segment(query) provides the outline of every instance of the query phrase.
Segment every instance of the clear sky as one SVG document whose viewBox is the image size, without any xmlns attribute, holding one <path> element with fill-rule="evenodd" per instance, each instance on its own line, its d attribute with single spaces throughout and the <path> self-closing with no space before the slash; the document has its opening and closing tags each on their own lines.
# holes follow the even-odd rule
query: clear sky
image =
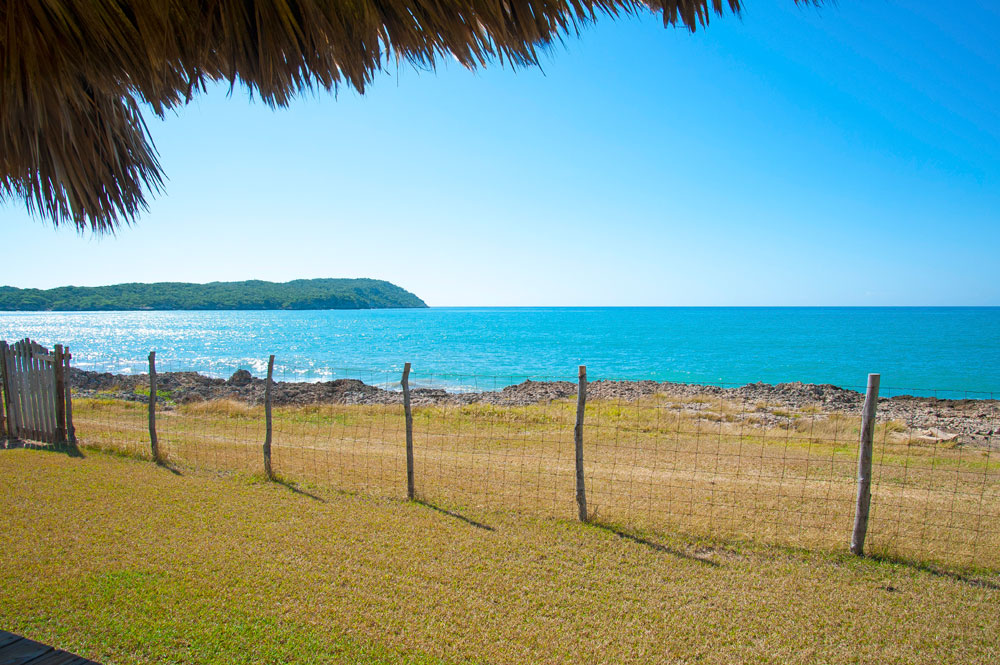
<svg viewBox="0 0 1000 665">
<path fill-rule="evenodd" d="M 364 98 L 350 91 L 302 97 L 285 110 L 249 102 L 245 90 L 212 89 L 175 115 L 148 121 L 169 181 L 137 224 L 114 237 L 96 238 L 34 220 L 18 202 L 0 207 L 4 260 L 0 283 L 17 286 L 97 285 L 129 281 L 196 281 L 364 276 L 390 280 L 439 305 L 1000 305 L 1000 49 L 1000 6 L 990 0 L 966 0 L 947 7 L 925 0 L 846 0 L 822 9 L 796 7 L 791 0 L 748 0 L 743 18 L 725 17 L 696 33 L 666 28 L 655 18 L 603 20 L 545 55 L 542 69 L 492 67 L 472 73 L 449 61 L 433 73 L 406 66 L 380 76 Z"/>
</svg>

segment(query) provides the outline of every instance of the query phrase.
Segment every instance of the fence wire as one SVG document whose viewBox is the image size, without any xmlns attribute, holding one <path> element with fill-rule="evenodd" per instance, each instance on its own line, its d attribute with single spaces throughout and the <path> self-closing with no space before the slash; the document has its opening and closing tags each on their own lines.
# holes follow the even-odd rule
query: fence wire
<svg viewBox="0 0 1000 665">
<path fill-rule="evenodd" d="M 851 391 L 808 385 L 699 386 L 598 380 L 588 383 L 584 425 L 584 474 L 589 519 L 612 527 L 726 541 L 744 541 L 829 550 L 846 550 L 854 521 L 863 385 Z M 572 520 L 577 515 L 574 433 L 577 411 L 577 377 L 497 377 L 437 375 L 414 369 L 410 375 L 416 499 L 475 518 L 497 510 Z M 1000 468 L 996 394 L 988 393 L 909 398 L 912 391 L 882 389 L 877 418 L 867 552 L 879 555 L 966 568 L 1000 570 Z M 385 371 L 283 366 L 279 360 L 273 376 L 272 465 L 278 482 L 321 484 L 338 490 L 395 498 L 406 497 L 406 425 L 399 366 Z M 215 471 L 262 475 L 265 381 L 259 368 L 232 367 L 209 379 L 192 366 L 158 358 L 156 426 L 162 458 L 169 464 Z M 80 444 L 148 458 L 150 449 L 148 422 L 149 376 L 134 364 L 111 359 L 103 365 L 71 373 L 76 431 Z M 302 382 L 304 373 L 328 380 Z"/>
</svg>

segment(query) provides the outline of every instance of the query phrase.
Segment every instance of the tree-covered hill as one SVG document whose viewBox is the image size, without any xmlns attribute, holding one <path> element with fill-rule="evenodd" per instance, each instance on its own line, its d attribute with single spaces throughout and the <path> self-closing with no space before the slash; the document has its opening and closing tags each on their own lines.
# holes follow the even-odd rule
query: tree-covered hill
<svg viewBox="0 0 1000 665">
<path fill-rule="evenodd" d="M 255 280 L 238 282 L 215 282 L 204 284 L 166 282 L 149 284 L 131 283 L 97 287 L 61 287 L 47 290 L 0 287 L 0 311 L 96 311 L 119 310 L 273 310 L 419 308 L 427 306 L 419 297 L 389 282 L 371 279 L 310 279 L 279 283 Z"/>
</svg>

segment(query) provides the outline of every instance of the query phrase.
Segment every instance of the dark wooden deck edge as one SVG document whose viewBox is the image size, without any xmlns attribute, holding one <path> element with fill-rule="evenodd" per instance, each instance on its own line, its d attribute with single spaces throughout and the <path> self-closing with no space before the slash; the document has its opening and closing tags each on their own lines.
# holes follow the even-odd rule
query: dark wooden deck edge
<svg viewBox="0 0 1000 665">
<path fill-rule="evenodd" d="M 95 662 L 76 655 L 20 636 L 12 633 L 0 630 L 0 665 L 100 665 Z"/>
</svg>

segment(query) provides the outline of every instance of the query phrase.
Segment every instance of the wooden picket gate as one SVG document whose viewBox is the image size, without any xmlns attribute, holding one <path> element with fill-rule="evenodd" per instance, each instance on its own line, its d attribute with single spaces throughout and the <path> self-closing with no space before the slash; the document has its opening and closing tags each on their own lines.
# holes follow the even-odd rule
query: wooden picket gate
<svg viewBox="0 0 1000 665">
<path fill-rule="evenodd" d="M 12 345 L 0 340 L 0 384 L 4 396 L 0 403 L 0 432 L 14 439 L 26 439 L 57 444 L 68 442 L 75 443 L 75 434 L 73 430 L 70 389 L 66 378 L 69 372 L 71 355 L 58 344 L 52 352 L 28 338 Z"/>
</svg>

